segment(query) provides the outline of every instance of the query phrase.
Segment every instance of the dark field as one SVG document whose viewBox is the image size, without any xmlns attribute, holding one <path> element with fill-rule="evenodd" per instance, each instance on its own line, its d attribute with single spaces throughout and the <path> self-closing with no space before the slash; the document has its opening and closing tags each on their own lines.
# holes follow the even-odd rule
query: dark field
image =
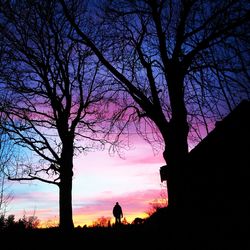
<svg viewBox="0 0 250 250">
<path fill-rule="evenodd" d="M 1 249 L 7 250 L 32 249 L 124 249 L 150 249 L 154 250 L 159 249 L 195 249 L 199 250 L 206 249 L 212 250 L 231 249 L 239 250 L 244 249 L 250 249 L 249 219 L 245 220 L 235 220 L 224 217 L 199 217 L 199 219 L 175 219 L 162 215 L 157 218 L 153 218 L 140 225 L 122 225 L 118 227 L 75 228 L 72 232 L 66 233 L 61 232 L 56 228 L 29 230 L 31 231 L 0 232 Z"/>
</svg>

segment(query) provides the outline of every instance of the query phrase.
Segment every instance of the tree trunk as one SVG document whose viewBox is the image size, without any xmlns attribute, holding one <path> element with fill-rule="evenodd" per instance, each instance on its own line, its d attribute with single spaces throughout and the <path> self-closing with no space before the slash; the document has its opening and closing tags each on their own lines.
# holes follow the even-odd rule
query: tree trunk
<svg viewBox="0 0 250 250">
<path fill-rule="evenodd" d="M 62 231 L 69 231 L 73 229 L 74 227 L 73 223 L 72 206 L 72 188 L 73 166 L 73 145 L 71 149 L 68 146 L 63 148 L 62 153 L 61 162 L 61 171 L 60 175 L 61 179 L 59 187 L 59 226 Z"/>
<path fill-rule="evenodd" d="M 168 75 L 168 83 L 170 99 L 170 102 L 172 110 L 172 117 L 165 137 L 167 141 L 165 150 L 163 156 L 167 163 L 168 167 L 168 177 L 167 182 L 169 205 L 174 208 L 181 208 L 184 206 L 184 202 L 183 189 L 185 189 L 184 182 L 184 175 L 183 171 L 185 167 L 185 163 L 188 152 L 188 143 L 187 141 L 189 129 L 187 121 L 187 113 L 184 100 L 184 89 L 183 85 L 184 79 L 184 74 L 181 70 L 180 66 L 173 63 L 169 70 Z"/>
<path fill-rule="evenodd" d="M 168 144 L 163 154 L 163 156 L 167 163 L 168 173 L 167 183 L 168 195 L 168 202 L 170 207 L 176 208 L 180 208 L 184 206 L 183 187 L 184 189 L 184 174 L 185 162 L 188 152 L 187 147 L 185 147 L 187 140 L 184 136 L 179 136 L 182 132 L 184 135 L 185 127 L 180 125 L 178 129 L 178 123 L 170 121 L 172 122 L 171 127 L 169 130 L 168 140 Z"/>
</svg>

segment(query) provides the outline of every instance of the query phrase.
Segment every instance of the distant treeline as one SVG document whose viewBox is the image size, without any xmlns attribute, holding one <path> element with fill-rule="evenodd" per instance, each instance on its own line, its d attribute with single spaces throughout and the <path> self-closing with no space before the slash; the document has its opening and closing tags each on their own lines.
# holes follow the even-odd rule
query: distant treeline
<svg viewBox="0 0 250 250">
<path fill-rule="evenodd" d="M 1 215 L 0 218 L 0 231 L 8 231 L 23 230 L 34 229 L 38 228 L 40 223 L 39 219 L 35 216 L 27 216 L 25 215 L 21 218 L 17 220 L 15 220 L 15 215 L 8 215 L 6 218 L 5 215 Z"/>
</svg>

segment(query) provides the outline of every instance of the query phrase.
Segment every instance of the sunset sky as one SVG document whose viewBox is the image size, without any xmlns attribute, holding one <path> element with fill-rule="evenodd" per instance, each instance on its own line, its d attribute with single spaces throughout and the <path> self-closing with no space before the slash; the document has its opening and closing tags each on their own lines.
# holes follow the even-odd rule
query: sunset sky
<svg viewBox="0 0 250 250">
<path fill-rule="evenodd" d="M 74 166 L 73 189 L 73 216 L 75 226 L 91 225 L 97 218 L 103 217 L 111 217 L 113 223 L 112 209 L 117 200 L 123 208 L 124 215 L 129 223 L 136 217 L 143 217 L 147 216 L 147 211 L 153 206 L 149 204 L 159 198 L 166 197 L 166 183 L 161 183 L 159 172 L 160 167 L 165 164 L 161 152 L 155 154 L 150 145 L 137 136 L 132 137 L 133 146 L 129 151 L 125 151 L 123 160 L 117 155 L 111 156 L 105 151 L 98 151 L 80 155 L 75 160 Z M 37 182 L 11 182 L 10 190 L 12 190 L 13 198 L 8 207 L 8 214 L 14 214 L 16 219 L 21 218 L 23 215 L 30 216 L 34 214 L 40 219 L 43 226 L 50 226 L 57 222 L 59 213 L 58 207 L 59 203 L 57 186 L 35 181 Z"/>
<path fill-rule="evenodd" d="M 162 152 L 172 168 L 168 172 L 170 214 L 177 212 L 185 219 L 186 211 L 202 215 L 214 215 L 224 213 L 224 206 L 232 195 L 230 168 L 226 173 L 223 168 L 227 161 L 210 161 L 205 164 L 206 159 L 202 153 L 188 154 L 216 125 L 220 128 L 221 120 L 243 100 L 250 100 L 250 74 L 248 33 L 250 5 L 247 1 L 152 1 L 91 0 L 61 1 L 0 1 L 0 130 L 0 154 L 1 180 L 5 184 L 5 176 L 10 179 L 1 193 L 11 198 L 6 211 L 0 206 L 2 219 L 15 215 L 15 222 L 22 218 L 37 217 L 42 228 L 57 227 L 65 233 L 77 226 L 92 226 L 103 217 L 115 222 L 112 211 L 118 201 L 123 211 L 123 217 L 130 224 L 137 217 L 146 218 L 163 198 L 168 205 L 167 182 L 161 183 L 160 168 L 166 164 Z M 130 150 L 122 150 L 122 157 L 117 154 L 109 155 L 108 146 L 128 145 Z M 245 205 L 246 199 L 235 188 L 235 204 Z M 176 233 L 173 243 L 179 234 L 179 228 L 186 225 L 168 224 L 168 228 Z M 13 229 L 7 219 L 2 229 Z M 224 153 L 217 151 L 215 156 L 224 160 Z M 213 155 L 216 149 L 207 148 L 203 150 Z M 237 169 L 238 161 L 232 159 L 231 164 Z M 210 175 L 203 174 L 209 164 Z M 193 232 L 202 231 L 195 225 Z"/>
</svg>

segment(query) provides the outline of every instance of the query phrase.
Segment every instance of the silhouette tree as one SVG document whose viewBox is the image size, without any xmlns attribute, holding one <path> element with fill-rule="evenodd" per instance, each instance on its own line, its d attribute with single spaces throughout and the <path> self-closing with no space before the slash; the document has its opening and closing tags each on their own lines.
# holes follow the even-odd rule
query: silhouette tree
<svg viewBox="0 0 250 250">
<path fill-rule="evenodd" d="M 124 225 L 128 225 L 129 223 L 126 218 L 127 217 L 123 217 L 122 221 L 120 222 Z"/>
<path fill-rule="evenodd" d="M 156 212 L 158 210 L 162 208 L 163 208 L 167 207 L 168 203 L 168 201 L 167 194 L 165 192 L 161 192 L 160 195 L 160 197 L 155 198 L 155 199 L 150 202 L 149 201 L 149 206 L 150 206 L 148 210 L 146 212 L 147 215 L 150 216 Z"/>
<path fill-rule="evenodd" d="M 24 213 L 23 217 L 18 220 L 18 222 L 16 222 L 19 227 L 20 228 L 27 229 L 25 230 L 30 229 L 35 229 L 39 227 L 40 223 L 40 221 L 36 215 L 35 217 L 35 210 L 33 214 L 34 215 L 28 216 Z"/>
<path fill-rule="evenodd" d="M 2 114 L 0 112 L 0 215 L 4 216 L 7 210 L 7 208 L 13 197 L 10 191 L 9 190 L 9 186 L 6 179 L 7 179 L 6 170 L 10 164 L 11 158 L 13 155 L 13 150 L 14 146 L 13 145 L 9 139 L 8 136 L 2 128 L 2 124 L 6 123 L 5 122 L 5 121 Z"/>
<path fill-rule="evenodd" d="M 92 222 L 92 226 L 95 227 L 109 227 L 110 225 L 111 217 L 108 217 L 102 216 L 96 219 L 96 220 Z"/>
<path fill-rule="evenodd" d="M 25 213 L 22 218 L 20 218 L 17 222 L 15 219 L 15 215 L 11 214 L 6 217 L 3 215 L 0 216 L 0 231 L 9 230 L 7 231 L 20 230 L 27 230 L 34 229 L 38 228 L 40 222 L 38 218 L 34 215 L 30 216 L 26 216 Z"/>
<path fill-rule="evenodd" d="M 92 15 L 92 31 L 86 29 L 85 20 L 87 14 L 81 15 L 80 7 L 77 18 L 73 13 L 78 3 L 74 1 L 60 0 L 65 14 L 72 26 L 71 40 L 80 41 L 91 49 L 113 77 L 114 85 L 121 89 L 121 99 L 125 106 L 124 110 L 130 110 L 131 117 L 136 120 L 140 133 L 144 133 L 145 139 L 152 143 L 156 140 L 163 146 L 163 155 L 168 167 L 168 177 L 167 182 L 169 205 L 175 208 L 182 207 L 184 200 L 182 194 L 183 171 L 185 170 L 185 160 L 189 152 L 188 138 L 198 140 L 202 139 L 211 129 L 215 121 L 229 111 L 244 98 L 249 98 L 250 83 L 249 66 L 249 1 L 243 1 L 175 0 L 163 1 L 157 0 L 153 1 L 145 0 L 132 1 L 108 0 L 89 5 L 89 19 Z M 141 125 L 144 120 L 145 126 Z M 119 117 L 123 116 L 120 112 Z"/>
<path fill-rule="evenodd" d="M 109 99 L 107 89 L 105 78 L 99 74 L 100 66 L 97 59 L 93 58 L 90 49 L 83 45 L 68 39 L 68 34 L 71 28 L 65 18 L 57 1 L 0 1 L 0 32 L 2 41 L 5 45 L 1 60 L 1 93 L 5 93 L 7 105 L 0 107 L 6 118 L 5 129 L 13 142 L 23 148 L 24 159 L 29 157 L 28 161 L 19 161 L 13 169 L 9 169 L 9 180 L 36 180 L 55 185 L 59 187 L 59 227 L 64 230 L 73 229 L 72 210 L 72 193 L 73 159 L 78 152 L 87 151 L 94 148 L 102 149 L 106 141 L 100 136 L 107 129 L 107 108 L 105 104 Z"/>
</svg>

